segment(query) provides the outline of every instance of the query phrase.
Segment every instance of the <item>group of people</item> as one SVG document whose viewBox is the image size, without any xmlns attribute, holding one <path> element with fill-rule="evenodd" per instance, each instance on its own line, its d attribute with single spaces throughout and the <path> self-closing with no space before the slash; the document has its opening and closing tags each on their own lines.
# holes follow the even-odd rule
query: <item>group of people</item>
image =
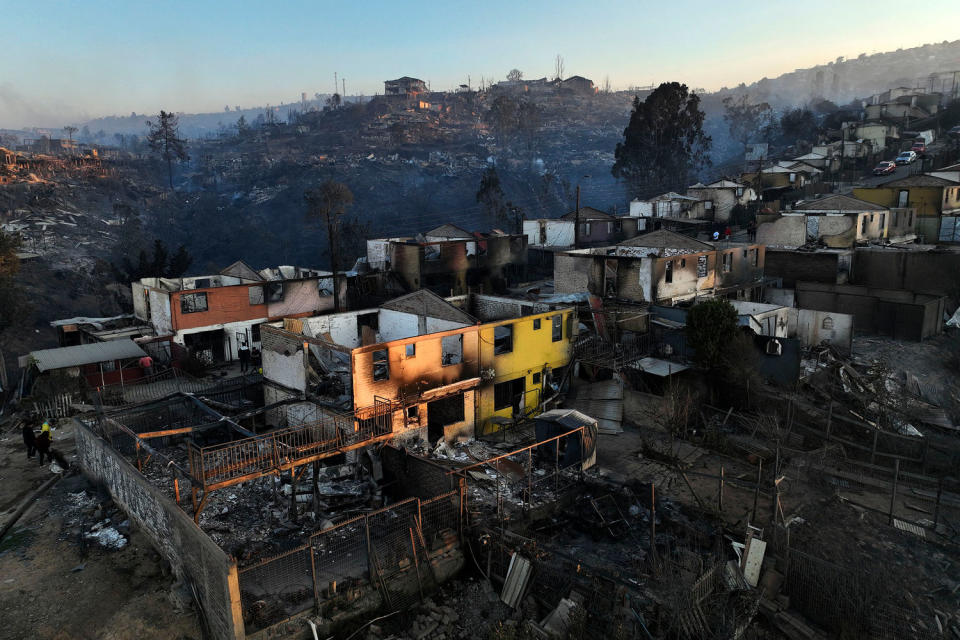
<svg viewBox="0 0 960 640">
<path fill-rule="evenodd" d="M 48 462 L 52 460 L 52 455 L 50 451 L 52 440 L 52 432 L 49 420 L 44 420 L 41 426 L 41 430 L 39 435 L 36 434 L 33 427 L 29 424 L 25 423 L 22 429 L 23 440 L 27 451 L 27 459 L 32 459 L 34 455 L 39 454 L 39 463 L 42 467 L 45 456 Z"/>
</svg>

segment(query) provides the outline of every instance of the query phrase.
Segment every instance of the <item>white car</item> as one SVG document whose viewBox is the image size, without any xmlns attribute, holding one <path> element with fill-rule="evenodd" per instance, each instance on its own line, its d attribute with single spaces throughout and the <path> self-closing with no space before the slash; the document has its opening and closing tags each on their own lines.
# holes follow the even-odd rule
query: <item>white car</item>
<svg viewBox="0 0 960 640">
<path fill-rule="evenodd" d="M 916 152 L 912 151 L 903 151 L 896 157 L 895 161 L 896 165 L 903 165 L 910 164 L 916 161 L 917 157 Z"/>
</svg>

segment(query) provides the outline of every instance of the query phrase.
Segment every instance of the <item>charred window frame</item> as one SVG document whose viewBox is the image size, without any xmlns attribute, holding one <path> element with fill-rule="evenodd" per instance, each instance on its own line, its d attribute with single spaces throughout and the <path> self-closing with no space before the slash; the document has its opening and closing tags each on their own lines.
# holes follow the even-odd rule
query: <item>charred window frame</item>
<svg viewBox="0 0 960 640">
<path fill-rule="evenodd" d="M 261 325 L 256 324 L 251 326 L 250 330 L 251 332 L 251 342 L 261 342 Z"/>
<path fill-rule="evenodd" d="M 410 343 L 405 346 L 405 354 L 407 358 L 412 358 L 416 356 L 416 343 Z"/>
<path fill-rule="evenodd" d="M 513 352 L 513 324 L 495 326 L 494 333 L 494 355 L 501 355 Z"/>
<path fill-rule="evenodd" d="M 372 359 L 373 381 L 380 381 L 389 380 L 389 360 L 388 351 L 384 349 L 373 351 Z"/>
<path fill-rule="evenodd" d="M 181 294 L 180 299 L 181 313 L 185 314 L 192 313 L 204 312 L 208 311 L 208 301 L 206 291 L 199 293 Z"/>
<path fill-rule="evenodd" d="M 866 214 L 863 214 L 861 218 L 861 233 L 864 234 L 867 232 L 867 218 Z"/>
<path fill-rule="evenodd" d="M 459 364 L 463 362 L 463 334 L 457 334 L 455 335 L 445 336 L 441 338 L 441 362 L 442 366 L 450 366 Z"/>
<path fill-rule="evenodd" d="M 284 295 L 284 282 L 271 282 L 266 285 L 266 296 L 268 302 L 282 302 Z"/>
<path fill-rule="evenodd" d="M 575 340 L 576 336 L 574 328 L 575 313 L 568 313 L 566 319 L 567 329 L 566 329 L 568 340 L 572 342 Z"/>
<path fill-rule="evenodd" d="M 248 287 L 248 299 L 251 306 L 264 304 L 264 287 L 260 285 Z"/>
<path fill-rule="evenodd" d="M 667 260 L 665 264 L 665 283 L 673 283 L 673 260 Z"/>
<path fill-rule="evenodd" d="M 755 268 L 759 266 L 759 249 L 755 248 L 751 249 L 752 255 L 752 264 Z"/>
<path fill-rule="evenodd" d="M 494 410 L 497 411 L 512 408 L 525 391 L 525 377 L 518 378 L 494 384 Z"/>
<path fill-rule="evenodd" d="M 442 254 L 442 245 L 424 245 L 424 261 L 440 261 Z"/>
<path fill-rule="evenodd" d="M 552 317 L 552 342 L 557 342 L 562 340 L 562 315 L 558 314 Z"/>
<path fill-rule="evenodd" d="M 534 319 L 533 322 L 533 330 L 540 330 L 541 328 L 541 319 Z"/>
<path fill-rule="evenodd" d="M 727 252 L 722 254 L 722 272 L 727 273 L 731 272 L 732 268 L 732 252 Z"/>
<path fill-rule="evenodd" d="M 701 255 L 697 257 L 697 274 L 698 278 L 703 278 L 707 276 L 708 266 L 708 255 Z"/>
</svg>

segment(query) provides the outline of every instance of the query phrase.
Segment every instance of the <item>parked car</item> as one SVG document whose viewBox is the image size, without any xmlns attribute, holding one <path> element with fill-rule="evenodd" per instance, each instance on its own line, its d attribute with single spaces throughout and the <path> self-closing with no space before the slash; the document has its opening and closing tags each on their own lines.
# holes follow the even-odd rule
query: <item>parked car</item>
<svg viewBox="0 0 960 640">
<path fill-rule="evenodd" d="M 955 125 L 957 126 L 952 127 L 947 133 L 948 136 L 953 137 L 960 137 L 960 125 Z"/>
<path fill-rule="evenodd" d="M 886 175 L 893 173 L 896 169 L 896 163 L 892 161 L 882 161 L 875 167 L 873 171 L 873 175 L 877 176 L 881 176 Z"/>
<path fill-rule="evenodd" d="M 926 144 L 922 141 L 917 141 L 912 144 L 911 149 L 914 152 L 919 155 L 926 153 Z"/>
<path fill-rule="evenodd" d="M 897 156 L 895 160 L 896 165 L 907 165 L 912 163 L 916 161 L 917 157 L 917 153 L 913 151 L 904 151 Z"/>
</svg>

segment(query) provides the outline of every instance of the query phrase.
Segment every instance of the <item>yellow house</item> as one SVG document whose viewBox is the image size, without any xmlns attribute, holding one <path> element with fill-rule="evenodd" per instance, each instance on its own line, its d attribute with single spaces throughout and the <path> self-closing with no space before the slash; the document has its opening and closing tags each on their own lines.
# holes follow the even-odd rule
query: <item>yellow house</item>
<svg viewBox="0 0 960 640">
<path fill-rule="evenodd" d="M 960 214 L 960 183 L 930 175 L 920 174 L 890 181 L 871 188 L 854 188 L 853 197 L 892 208 L 913 208 L 916 212 L 916 233 L 927 242 L 936 242 L 939 233 L 941 216 Z"/>
<path fill-rule="evenodd" d="M 497 430 L 503 422 L 540 413 L 542 402 L 553 394 L 551 383 L 558 384 L 572 358 L 575 335 L 575 309 L 531 301 L 474 294 L 443 299 L 425 289 L 389 301 L 376 308 L 278 322 L 261 326 L 263 371 L 268 384 L 265 393 L 267 402 L 275 402 L 274 387 L 295 392 L 307 401 L 354 414 L 360 426 L 376 415 L 390 415 L 388 436 L 407 434 L 435 442 L 441 438 L 448 441 Z"/>
<path fill-rule="evenodd" d="M 576 331 L 575 310 L 570 308 L 557 308 L 545 312 L 482 323 L 479 328 L 480 340 L 481 383 L 478 390 L 477 433 L 482 434 L 497 430 L 501 422 L 523 415 L 527 416 L 537 414 L 543 403 L 555 393 L 551 385 L 559 385 L 564 375 L 564 370 L 571 362 Z"/>
</svg>

